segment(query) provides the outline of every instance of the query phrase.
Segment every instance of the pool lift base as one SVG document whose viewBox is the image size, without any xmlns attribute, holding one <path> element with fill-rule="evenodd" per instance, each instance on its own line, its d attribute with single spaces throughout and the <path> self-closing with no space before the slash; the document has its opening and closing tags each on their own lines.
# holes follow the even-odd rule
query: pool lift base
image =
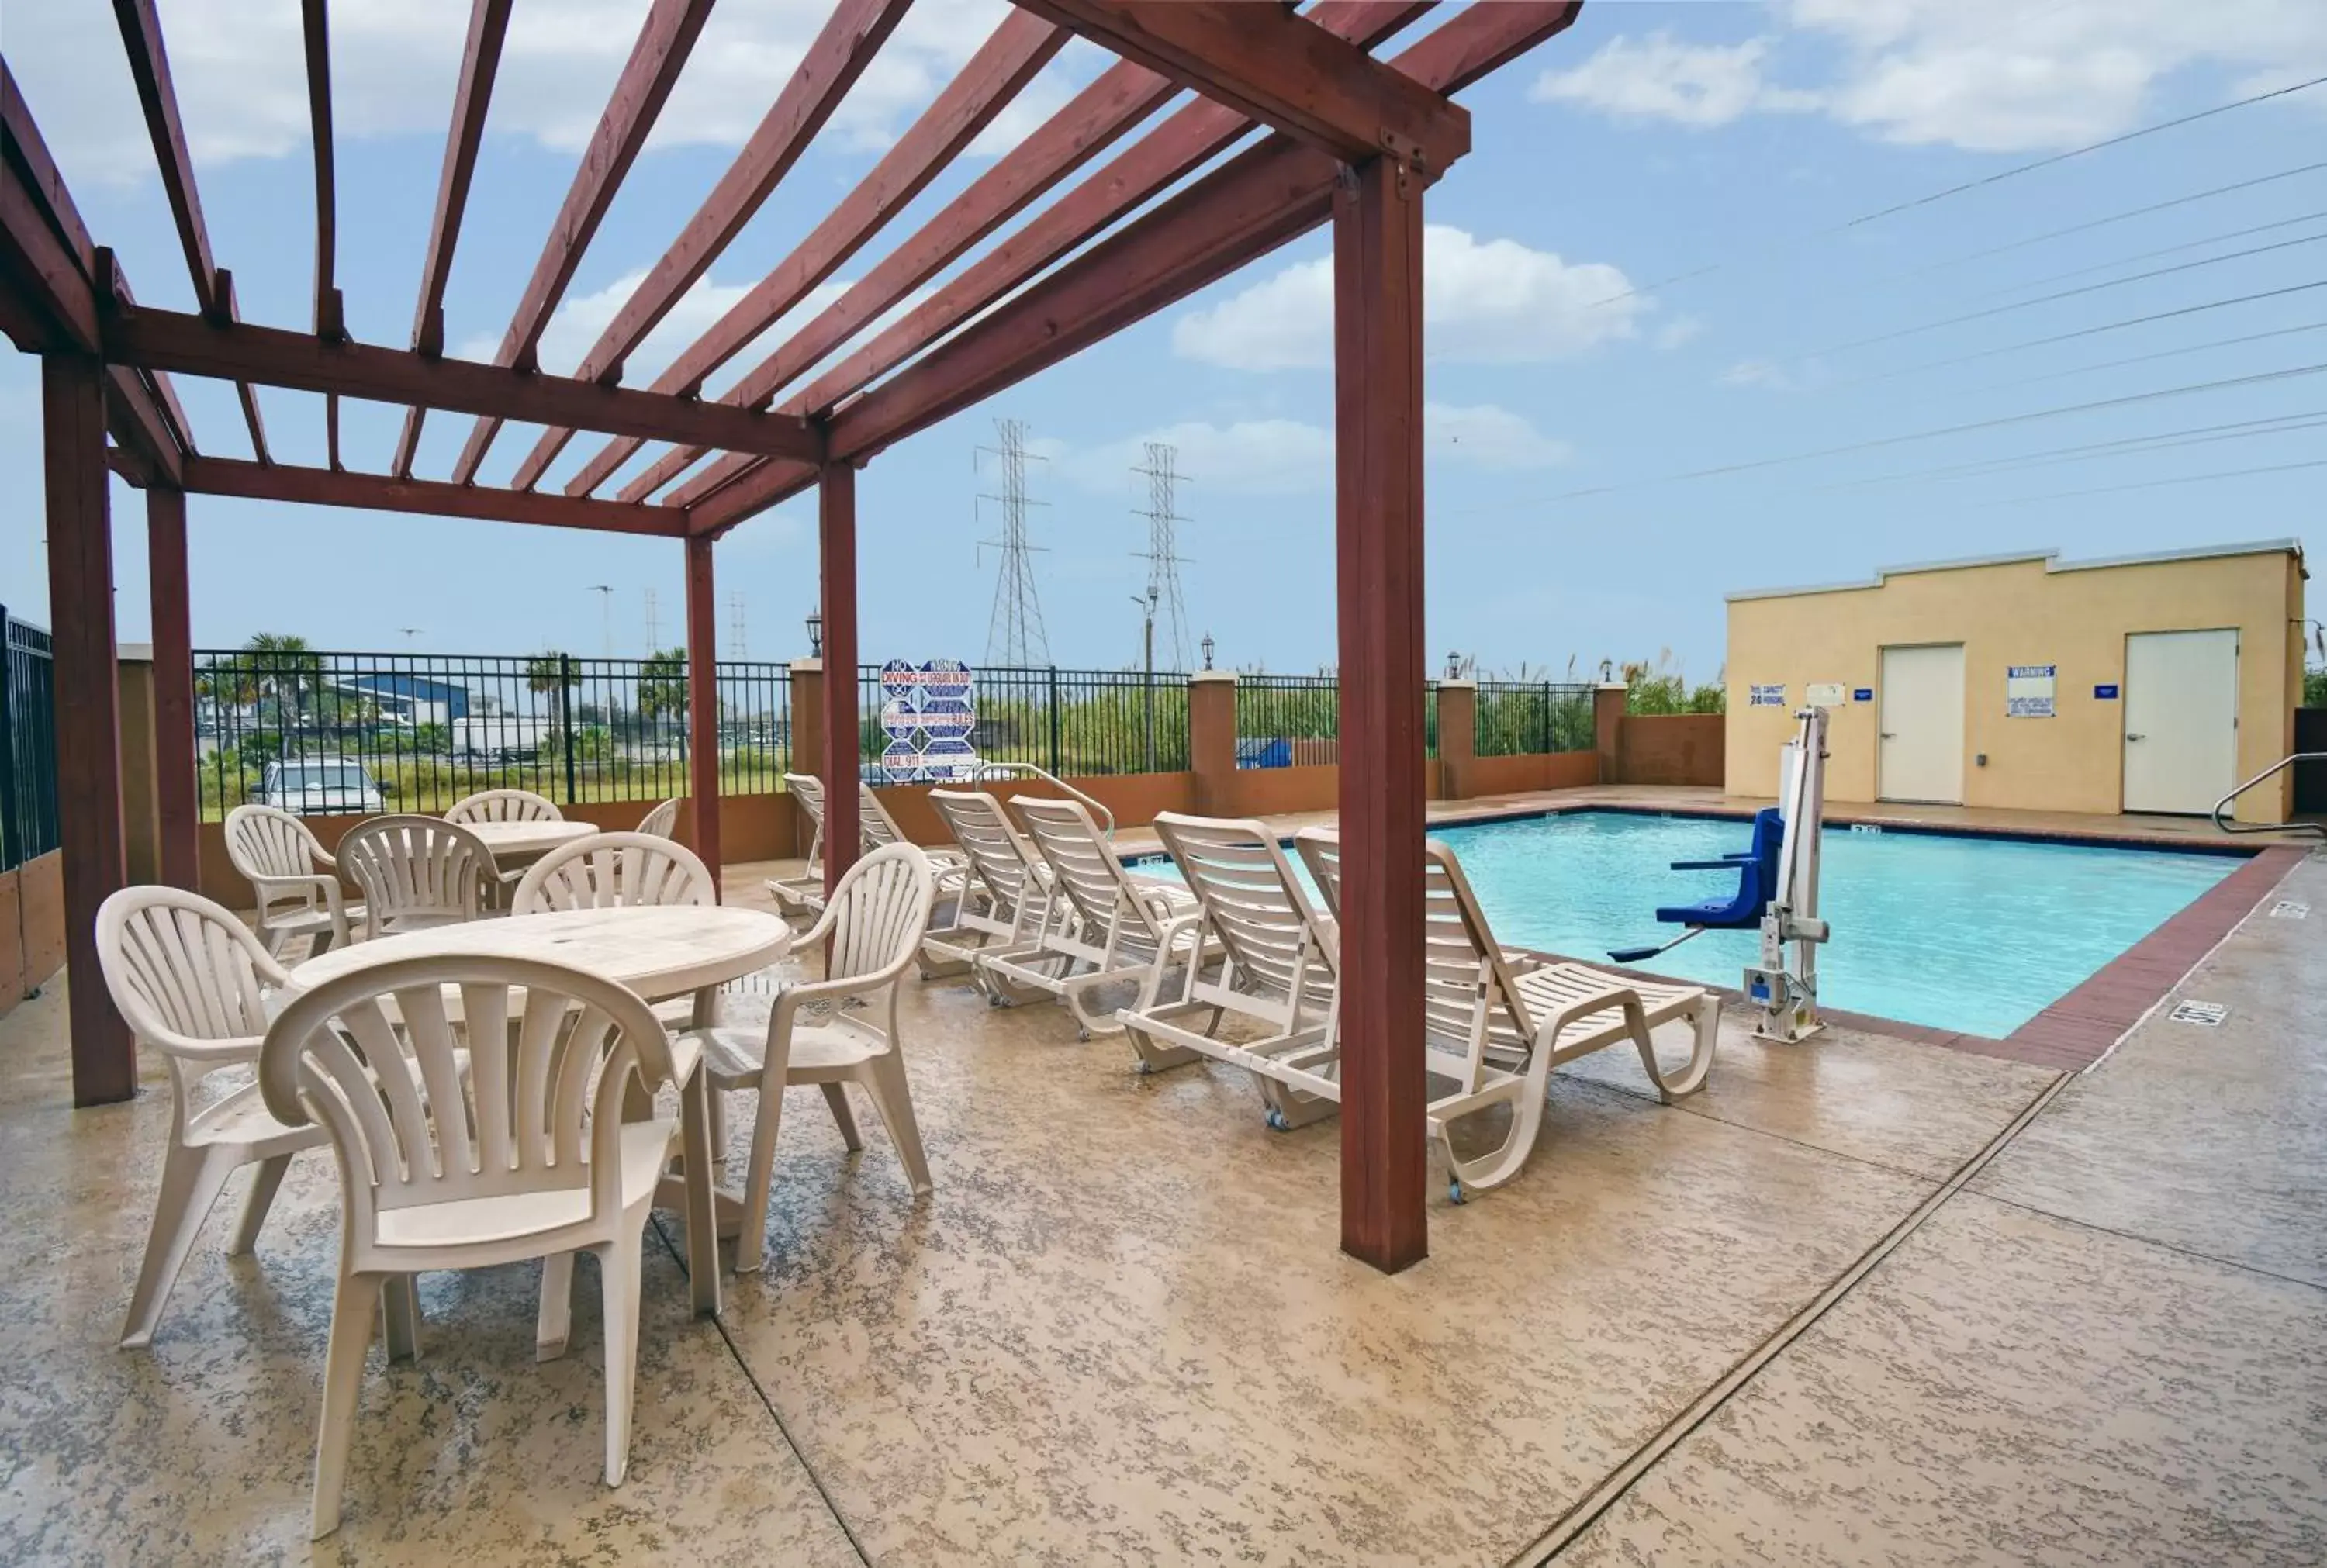
<svg viewBox="0 0 2327 1568">
<path fill-rule="evenodd" d="M 1760 1010 L 1754 1037 L 1784 1043 L 1798 1042 L 1824 1029 L 1817 1001 L 1816 948 L 1829 938 L 1829 927 L 1818 914 L 1827 711 L 1813 705 L 1797 711 L 1800 730 L 1782 753 L 1780 807 L 1786 822 L 1775 890 L 1761 918 L 1761 963 L 1743 971 L 1743 989 L 1748 1001 Z"/>
</svg>

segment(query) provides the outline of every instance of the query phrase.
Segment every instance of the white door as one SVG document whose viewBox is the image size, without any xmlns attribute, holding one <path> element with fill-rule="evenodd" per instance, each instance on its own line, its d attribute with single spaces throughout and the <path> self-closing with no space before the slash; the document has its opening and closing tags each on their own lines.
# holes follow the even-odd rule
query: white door
<svg viewBox="0 0 2327 1568">
<path fill-rule="evenodd" d="M 2124 811 L 2199 815 L 2209 812 L 2236 784 L 2238 655 L 2238 633 L 2235 629 L 2128 635 L 2123 695 L 2124 747 Z"/>
<path fill-rule="evenodd" d="M 1878 795 L 1883 800 L 1959 804 L 1963 797 L 1965 714 L 1964 649 L 1962 644 L 1884 648 L 1882 651 L 1879 703 Z"/>
</svg>

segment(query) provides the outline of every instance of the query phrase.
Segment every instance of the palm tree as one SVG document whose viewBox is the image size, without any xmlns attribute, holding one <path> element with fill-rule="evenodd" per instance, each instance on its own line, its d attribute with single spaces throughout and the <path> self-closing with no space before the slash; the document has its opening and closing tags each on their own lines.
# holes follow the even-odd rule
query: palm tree
<svg viewBox="0 0 2327 1568">
<path fill-rule="evenodd" d="M 236 672 L 234 688 L 244 701 L 263 705 L 269 696 L 275 703 L 277 731 L 292 731 L 304 709 L 304 695 L 322 688 L 323 667 L 322 659 L 299 635 L 264 633 L 254 634 L 230 661 Z"/>
</svg>

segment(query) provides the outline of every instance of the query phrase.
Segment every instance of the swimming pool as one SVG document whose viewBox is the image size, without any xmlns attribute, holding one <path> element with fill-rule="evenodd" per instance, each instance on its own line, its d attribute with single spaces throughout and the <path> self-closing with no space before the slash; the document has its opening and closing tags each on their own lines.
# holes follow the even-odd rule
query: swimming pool
<svg viewBox="0 0 2327 1568">
<path fill-rule="evenodd" d="M 2025 842 L 1969 835 L 1868 831 L 1829 826 L 1824 845 L 1820 910 L 1835 934 L 1818 953 L 1819 998 L 1827 1007 L 2000 1039 L 2056 1001 L 2243 863 L 2234 856 Z M 1455 851 L 1501 942 L 1595 960 L 1612 948 L 1647 945 L 1679 933 L 1653 920 L 1653 910 L 1734 891 L 1734 873 L 1669 872 L 1669 862 L 1710 859 L 1747 847 L 1749 823 L 1597 811 L 1433 828 L 1432 835 Z M 1709 931 L 1640 966 L 1657 973 L 1735 987 L 1760 947 L 1757 931 Z"/>
</svg>

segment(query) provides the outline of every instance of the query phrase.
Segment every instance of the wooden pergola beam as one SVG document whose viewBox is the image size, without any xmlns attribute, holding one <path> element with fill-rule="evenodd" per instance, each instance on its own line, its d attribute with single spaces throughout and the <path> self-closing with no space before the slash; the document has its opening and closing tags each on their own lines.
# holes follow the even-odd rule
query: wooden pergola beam
<svg viewBox="0 0 2327 1568">
<path fill-rule="evenodd" d="M 1013 11 L 884 156 L 802 242 L 679 357 L 653 384 L 657 391 L 695 396 L 706 378 L 787 313 L 867 242 L 931 182 L 1011 101 L 1066 42 L 1068 34 L 1031 15 Z M 584 471 L 593 479 L 575 488 L 586 491 L 629 458 L 640 443 L 616 442 L 593 457 Z"/>
<path fill-rule="evenodd" d="M 476 414 L 486 417 L 561 424 L 654 440 L 701 443 L 727 449 L 815 461 L 822 456 L 818 433 L 799 416 L 766 413 L 447 358 L 432 359 L 410 350 L 350 341 L 327 342 L 304 333 L 238 323 L 224 325 L 191 314 L 140 307 L 105 313 L 102 322 L 105 358 L 117 363 L 319 393 Z"/>
<path fill-rule="evenodd" d="M 444 302 L 510 15 L 512 0 L 474 0 L 450 124 L 410 344 L 415 351 L 431 357 L 441 356 L 444 344 Z M 407 409 L 391 469 L 397 478 L 409 478 L 426 410 L 415 405 Z"/>
<path fill-rule="evenodd" d="M 797 163 L 901 21 L 910 0 L 842 0 L 747 143 L 684 229 L 598 338 L 575 371 L 577 378 L 619 382 L 628 358 L 733 241 Z M 518 488 L 531 488 L 574 434 L 572 429 L 554 428 L 544 432 L 512 478 Z M 587 495 L 595 483 L 567 492 Z"/>
<path fill-rule="evenodd" d="M 1216 102 L 1199 101 L 1183 107 L 964 270 L 961 274 L 782 406 L 786 411 L 822 415 L 889 370 L 895 369 L 1224 150 L 1253 127 L 1250 119 Z M 1314 23 L 1362 49 L 1378 45 L 1431 8 L 1409 0 L 1322 0 L 1308 14 Z M 758 464 L 722 459 L 668 498 L 675 504 L 694 506 Z M 621 499 L 640 499 L 674 480 L 699 453 L 672 453 L 620 492 Z"/>
<path fill-rule="evenodd" d="M 654 0 L 551 230 L 495 359 L 496 365 L 528 372 L 536 369 L 537 344 L 621 184 L 641 149 L 711 12 L 712 0 Z M 453 472 L 455 482 L 470 483 L 505 418 L 525 415 L 487 413 L 474 425 Z"/>
<path fill-rule="evenodd" d="M 682 538 L 688 533 L 686 513 L 673 508 L 591 499 L 336 470 L 196 457 L 185 462 L 182 484 L 190 492 L 261 499 Z"/>
<path fill-rule="evenodd" d="M 1014 0 L 1015 4 L 1264 124 L 1349 163 L 1385 154 L 1438 174 L 1471 149 L 1469 114 L 1286 6 L 1243 0 Z"/>
<path fill-rule="evenodd" d="M 231 275 L 214 262 L 154 0 L 115 0 L 114 5 L 129 66 L 186 261 L 199 311 L 214 321 L 231 322 L 237 317 Z M 254 392 L 248 383 L 238 383 L 237 392 L 257 461 L 270 462 L 264 422 Z"/>
</svg>

